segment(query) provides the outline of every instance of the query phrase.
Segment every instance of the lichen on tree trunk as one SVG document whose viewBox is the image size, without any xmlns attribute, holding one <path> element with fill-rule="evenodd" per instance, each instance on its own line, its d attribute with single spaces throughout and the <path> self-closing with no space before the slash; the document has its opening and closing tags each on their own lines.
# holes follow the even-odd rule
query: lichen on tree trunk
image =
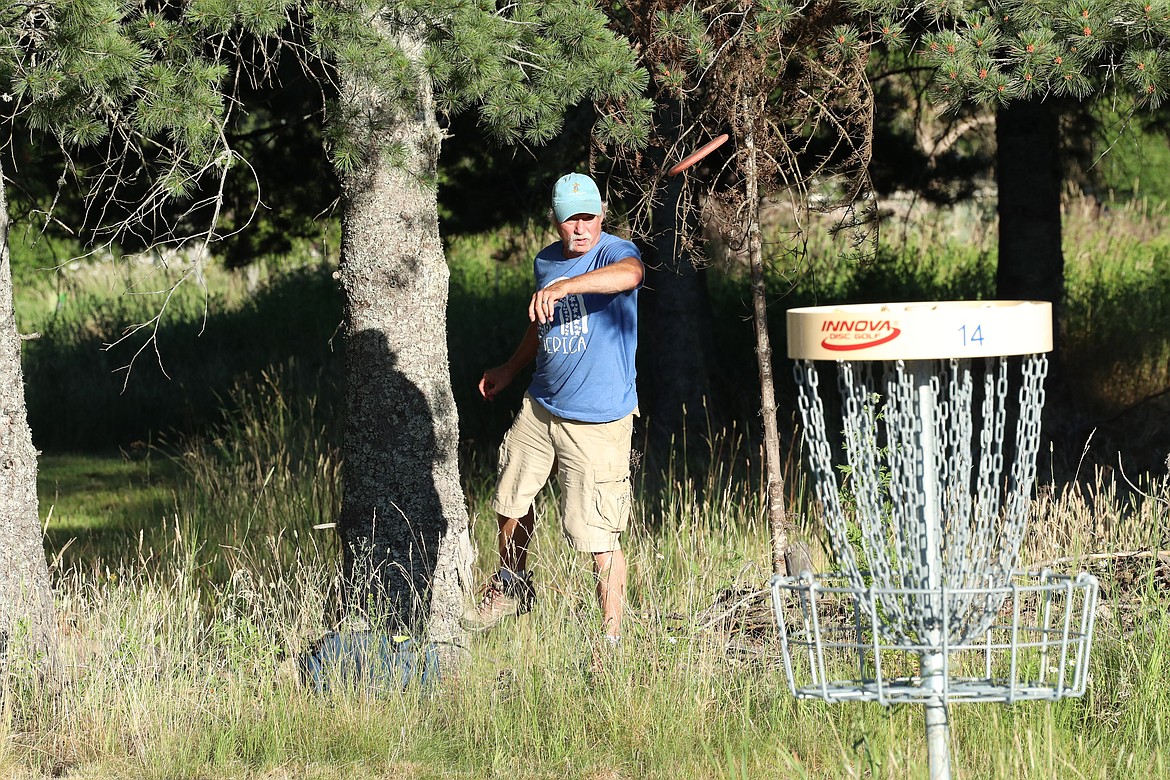
<svg viewBox="0 0 1170 780">
<path fill-rule="evenodd" d="M 447 349 L 446 312 L 449 274 L 439 237 L 435 178 L 442 133 L 436 122 L 429 86 L 423 82 L 413 107 L 395 106 L 372 89 L 348 83 L 342 97 L 347 109 L 371 120 L 361 141 L 371 156 L 343 179 L 343 227 L 340 276 L 345 295 L 345 402 L 343 502 L 338 526 L 345 562 L 349 608 L 427 635 L 431 640 L 456 643 L 463 637 L 459 621 L 470 576 L 471 552 L 467 514 L 458 471 L 458 419 L 451 389 Z M 417 62 L 423 45 L 406 34 L 401 37 L 402 48 Z M 395 143 L 406 153 L 392 159 L 384 152 Z"/>
</svg>

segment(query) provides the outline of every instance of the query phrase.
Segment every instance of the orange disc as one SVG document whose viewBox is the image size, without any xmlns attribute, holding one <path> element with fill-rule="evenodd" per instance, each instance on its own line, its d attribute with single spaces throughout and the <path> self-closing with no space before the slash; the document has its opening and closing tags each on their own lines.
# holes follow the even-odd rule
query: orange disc
<svg viewBox="0 0 1170 780">
<path fill-rule="evenodd" d="M 725 133 L 718 136 L 710 141 L 669 169 L 668 176 L 674 176 L 690 167 L 704 158 L 727 141 L 729 136 Z"/>
</svg>

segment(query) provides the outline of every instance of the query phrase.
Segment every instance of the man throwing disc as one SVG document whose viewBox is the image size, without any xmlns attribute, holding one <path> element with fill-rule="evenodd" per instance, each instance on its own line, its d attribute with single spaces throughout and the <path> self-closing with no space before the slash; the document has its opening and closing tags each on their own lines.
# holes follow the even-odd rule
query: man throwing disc
<svg viewBox="0 0 1170 780">
<path fill-rule="evenodd" d="M 560 240 L 539 251 L 533 264 L 537 289 L 528 306 L 530 324 L 513 355 L 503 364 L 485 371 L 478 388 L 489 401 L 535 358 L 536 369 L 520 410 L 500 448 L 497 490 L 491 505 L 498 516 L 500 569 L 491 579 L 481 602 L 464 617 L 467 628 L 483 630 L 496 625 L 501 619 L 530 611 L 535 597 L 527 565 L 528 546 L 535 525 L 533 501 L 555 468 L 561 491 L 560 514 L 564 536 L 575 550 L 591 554 L 604 637 L 614 644 L 620 639 L 627 569 L 619 538 L 627 525 L 631 509 L 630 454 L 633 415 L 637 413 L 635 357 L 637 336 L 637 290 L 644 276 L 639 250 L 630 242 L 602 231 L 605 207 L 596 184 L 586 175 L 574 173 L 561 177 L 554 186 L 551 212 Z"/>
</svg>

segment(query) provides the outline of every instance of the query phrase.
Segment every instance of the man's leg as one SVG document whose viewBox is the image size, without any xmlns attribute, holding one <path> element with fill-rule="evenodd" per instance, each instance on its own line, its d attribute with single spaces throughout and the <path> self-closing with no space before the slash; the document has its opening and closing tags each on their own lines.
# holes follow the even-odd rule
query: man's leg
<svg viewBox="0 0 1170 780">
<path fill-rule="evenodd" d="M 621 628 L 623 615 L 627 577 L 627 566 L 623 551 L 619 549 L 612 551 L 593 554 L 594 571 L 597 582 L 597 596 L 601 612 L 604 635 L 614 641 L 621 637 Z"/>
<path fill-rule="evenodd" d="M 630 481 L 630 448 L 633 414 L 619 420 L 607 423 L 582 423 L 559 419 L 553 429 L 558 461 L 558 478 L 561 488 L 561 515 L 564 534 L 575 549 L 591 554 L 604 636 L 614 643 L 621 635 L 627 576 L 627 563 L 619 539 L 627 526 L 631 511 L 632 493 Z"/>
<path fill-rule="evenodd" d="M 501 570 L 517 573 L 526 571 L 528 548 L 534 529 L 534 508 L 530 506 L 528 511 L 522 518 L 510 518 L 498 514 L 498 542 Z"/>
<path fill-rule="evenodd" d="M 497 515 L 500 568 L 491 578 L 481 601 L 464 616 L 464 626 L 470 630 L 485 630 L 496 625 L 501 619 L 530 611 L 534 602 L 534 590 L 526 569 L 528 549 L 533 533 L 535 519 L 532 501 L 548 479 L 556 457 L 548 431 L 548 414 L 526 395 L 519 412 L 500 449 L 500 462 L 496 491 L 491 504 Z"/>
<path fill-rule="evenodd" d="M 521 518 L 510 518 L 502 514 L 497 514 L 500 567 L 490 580 L 482 598 L 474 610 L 465 613 L 463 620 L 464 627 L 470 630 L 488 630 L 505 618 L 529 612 L 533 607 L 535 596 L 530 576 L 526 570 L 528 547 L 534 528 L 534 510 L 532 506 Z"/>
</svg>

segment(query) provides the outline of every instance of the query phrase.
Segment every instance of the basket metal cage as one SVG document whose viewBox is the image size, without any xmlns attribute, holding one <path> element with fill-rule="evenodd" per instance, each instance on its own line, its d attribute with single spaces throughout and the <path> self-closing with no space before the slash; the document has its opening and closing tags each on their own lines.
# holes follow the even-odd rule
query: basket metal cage
<svg viewBox="0 0 1170 780">
<path fill-rule="evenodd" d="M 791 693 L 799 698 L 820 699 L 830 702 L 873 701 L 883 704 L 920 703 L 940 697 L 947 701 L 1013 702 L 1032 700 L 1050 701 L 1083 694 L 1086 685 L 1098 587 L 1097 579 L 1085 572 L 1072 577 L 1046 571 L 1017 574 L 1008 585 L 990 588 L 940 589 L 853 587 L 843 575 L 776 576 L 771 581 L 772 602 L 782 644 L 784 667 Z M 944 624 L 949 616 L 946 610 L 954 595 L 1000 605 L 992 622 L 978 635 L 952 643 L 949 635 L 913 637 L 892 636 L 880 605 L 908 600 L 937 600 L 942 606 Z M 938 654 L 942 674 L 928 682 L 920 673 L 923 657 Z"/>
</svg>

